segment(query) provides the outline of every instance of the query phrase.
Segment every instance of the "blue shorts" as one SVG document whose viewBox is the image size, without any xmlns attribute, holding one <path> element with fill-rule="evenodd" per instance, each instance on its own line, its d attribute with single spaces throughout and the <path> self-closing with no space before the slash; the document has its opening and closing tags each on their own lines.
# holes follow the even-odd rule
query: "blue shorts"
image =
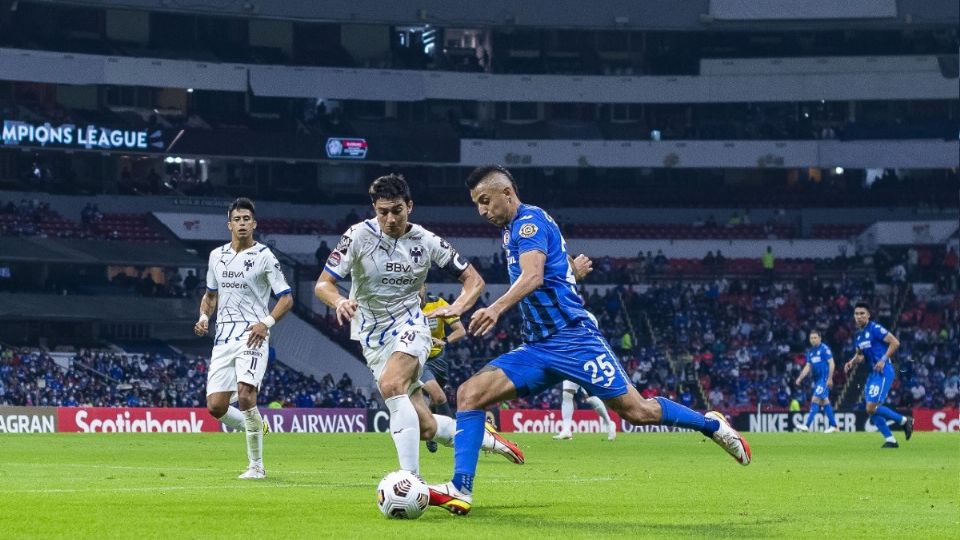
<svg viewBox="0 0 960 540">
<path fill-rule="evenodd" d="M 892 365 L 888 361 L 883 371 L 879 373 L 872 369 L 866 381 L 864 393 L 866 403 L 878 403 L 882 404 L 886 399 L 895 376 L 895 371 Z"/>
<path fill-rule="evenodd" d="M 816 381 L 814 387 L 813 396 L 811 397 L 818 399 L 823 399 L 828 400 L 830 391 L 827 385 L 827 380 L 821 381 Z"/>
<path fill-rule="evenodd" d="M 525 344 L 491 361 L 488 366 L 500 368 L 516 387 L 518 396 L 534 395 L 564 380 L 569 380 L 578 384 L 589 394 L 604 399 L 610 399 L 627 393 L 630 383 L 620 362 L 601 333 L 591 321 L 578 321 L 560 330 L 553 335 L 540 341 Z"/>
</svg>

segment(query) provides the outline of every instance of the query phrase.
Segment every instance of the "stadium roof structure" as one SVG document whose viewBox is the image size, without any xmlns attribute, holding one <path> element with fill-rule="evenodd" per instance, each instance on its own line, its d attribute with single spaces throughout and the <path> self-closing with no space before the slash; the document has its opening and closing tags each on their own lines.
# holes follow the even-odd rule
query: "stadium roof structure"
<svg viewBox="0 0 960 540">
<path fill-rule="evenodd" d="M 132 266 L 202 266 L 206 263 L 201 257 L 187 251 L 179 244 L 142 243 L 127 241 L 89 240 L 30 237 L 0 237 L 0 252 L 4 261 L 17 262 L 39 262 L 73 264 L 96 264 Z"/>
<path fill-rule="evenodd" d="M 0 320 L 31 320 L 87 322 L 100 321 L 115 323 L 188 321 L 195 319 L 196 303 L 193 299 L 154 298 L 122 296 L 98 296 L 30 294 L 18 293 L 0 293 Z"/>
<path fill-rule="evenodd" d="M 690 0 L 682 2 L 671 0 L 599 0 L 588 2 L 581 0 L 487 0 L 483 2 L 451 2 L 447 0 L 355 0 L 351 2 L 336 2 L 328 0 L 259 0 L 237 1 L 209 0 L 47 0 L 40 2 L 117 9 L 176 12 L 201 15 L 331 22 L 354 24 L 374 23 L 400 25 L 419 25 L 547 28 L 688 31 L 716 30 L 813 28 L 897 28 L 942 25 L 959 17 L 956 0 L 847 0 L 840 2 L 829 0 Z"/>
</svg>

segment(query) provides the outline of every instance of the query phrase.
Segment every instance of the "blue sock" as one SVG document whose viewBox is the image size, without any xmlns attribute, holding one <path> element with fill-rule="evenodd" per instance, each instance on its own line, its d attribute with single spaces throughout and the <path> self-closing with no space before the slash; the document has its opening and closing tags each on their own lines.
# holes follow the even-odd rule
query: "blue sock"
<svg viewBox="0 0 960 540">
<path fill-rule="evenodd" d="M 884 418 L 878 414 L 874 414 L 870 416 L 870 421 L 874 424 L 885 438 L 891 437 L 892 433 L 887 424 Z"/>
<path fill-rule="evenodd" d="M 698 431 L 702 433 L 706 436 L 711 437 L 720 428 L 719 421 L 708 418 L 693 410 L 662 397 L 654 398 L 659 402 L 662 410 L 661 425 L 677 426 Z"/>
<path fill-rule="evenodd" d="M 831 403 L 827 403 L 823 408 L 824 413 L 827 417 L 830 426 L 837 427 L 837 423 Z"/>
<path fill-rule="evenodd" d="M 878 414 L 889 420 L 891 420 L 898 424 L 902 424 L 904 420 L 904 416 L 889 408 L 885 406 L 879 406 L 876 411 L 876 414 Z"/>
<path fill-rule="evenodd" d="M 813 421 L 820 410 L 820 404 L 816 403 L 812 403 L 808 416 L 806 420 L 806 424 L 808 427 L 812 426 Z"/>
<path fill-rule="evenodd" d="M 484 410 L 471 410 L 456 412 L 456 423 L 457 431 L 454 437 L 455 464 L 452 482 L 456 488 L 465 494 L 471 494 L 484 433 L 485 415 Z"/>
</svg>

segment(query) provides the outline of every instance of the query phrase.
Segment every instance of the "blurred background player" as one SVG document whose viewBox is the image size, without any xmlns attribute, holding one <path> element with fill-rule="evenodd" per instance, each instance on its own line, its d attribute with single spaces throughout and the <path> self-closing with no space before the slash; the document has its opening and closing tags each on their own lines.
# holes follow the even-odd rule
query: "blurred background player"
<svg viewBox="0 0 960 540">
<path fill-rule="evenodd" d="M 812 347 L 805 352 L 806 363 L 795 381 L 795 385 L 799 386 L 804 379 L 813 372 L 814 389 L 809 413 L 805 423 L 796 424 L 797 429 L 808 432 L 821 408 L 830 425 L 824 433 L 832 433 L 837 431 L 837 422 L 830 402 L 829 395 L 833 385 L 833 377 L 835 365 L 832 353 L 829 347 L 823 343 L 819 330 L 812 330 L 809 334 L 809 342 Z"/>
<path fill-rule="evenodd" d="M 448 446 L 452 444 L 456 425 L 452 418 L 431 414 L 421 394 L 420 376 L 432 345 L 428 320 L 421 309 L 420 291 L 433 263 L 457 278 L 464 287 L 454 304 L 434 310 L 431 316 L 435 318 L 457 318 L 475 303 L 484 286 L 484 280 L 469 262 L 444 240 L 420 226 L 407 222 L 413 203 L 409 187 L 403 176 L 390 173 L 371 182 L 369 192 L 376 218 L 363 221 L 350 227 L 330 255 L 315 287 L 316 297 L 335 309 L 338 323 L 351 323 L 351 338 L 360 342 L 368 366 L 373 374 L 390 414 L 390 429 L 398 454 L 401 469 L 419 474 L 419 440 L 432 440 Z M 504 440 L 489 428 L 484 438 L 485 448 L 499 453 L 516 463 L 522 463 L 523 457 L 516 446 Z M 351 280 L 350 298 L 342 297 L 336 282 L 349 276 Z"/>
<path fill-rule="evenodd" d="M 870 320 L 871 312 L 869 305 L 862 302 L 855 303 L 854 315 L 855 323 L 858 329 L 854 336 L 855 356 L 845 364 L 845 370 L 848 374 L 866 358 L 872 370 L 867 379 L 864 392 L 866 409 L 871 421 L 884 437 L 885 441 L 881 448 L 899 448 L 898 443 L 885 421 L 890 420 L 902 426 L 907 440 L 911 438 L 913 430 L 913 419 L 902 415 L 883 405 L 895 377 L 895 372 L 890 359 L 900 346 L 899 340 L 882 326 Z"/>
<path fill-rule="evenodd" d="M 751 456 L 747 442 L 716 411 L 704 415 L 664 398 L 644 399 L 630 382 L 620 363 L 577 293 L 574 269 L 558 225 L 544 210 L 520 202 L 514 179 L 508 170 L 498 166 L 486 166 L 475 169 L 466 180 L 470 195 L 481 216 L 501 229 L 511 287 L 489 306 L 475 311 L 467 329 L 472 335 L 483 336 L 495 326 L 502 313 L 519 303 L 523 322 L 524 344 L 493 360 L 459 387 L 454 475 L 448 483 L 431 486 L 431 503 L 458 515 L 466 515 L 471 510 L 473 484 L 484 427 L 484 408 L 514 397 L 534 394 L 565 379 L 573 380 L 601 399 L 633 425 L 660 424 L 692 429 L 710 437 L 742 465 L 750 464 Z"/>
<path fill-rule="evenodd" d="M 552 437 L 557 440 L 568 440 L 573 438 L 573 414 L 575 407 L 575 397 L 577 392 L 583 390 L 588 404 L 595 410 L 599 417 L 601 430 L 607 432 L 607 439 L 612 441 L 616 439 L 617 433 L 616 426 L 610 417 L 606 407 L 601 399 L 591 396 L 577 384 L 571 381 L 564 380 L 562 384 L 562 397 L 561 408 L 562 424 L 561 431 Z"/>
<path fill-rule="evenodd" d="M 269 347 L 269 331 L 293 306 L 292 294 L 277 259 L 268 247 L 255 241 L 252 236 L 257 225 L 254 204 L 247 198 L 238 198 L 229 206 L 227 227 L 231 234 L 231 242 L 212 250 L 208 260 L 207 290 L 201 301 L 199 320 L 193 329 L 198 336 L 206 335 L 210 316 L 217 310 L 217 330 L 207 378 L 207 408 L 212 416 L 233 429 L 245 431 L 249 466 L 239 479 L 263 479 L 266 475 L 262 458 L 262 437 L 267 428 L 257 408 L 257 395 L 267 367 Z M 268 311 L 270 290 L 278 299 L 272 311 Z M 229 405 L 235 400 L 239 400 L 239 409 Z"/>
<path fill-rule="evenodd" d="M 444 388 L 446 386 L 449 363 L 445 353 L 447 345 L 454 343 L 465 337 L 466 331 L 459 317 L 435 318 L 429 316 L 428 321 L 431 333 L 432 347 L 422 373 L 421 380 L 423 384 L 423 390 L 430 402 L 430 408 L 432 412 L 453 418 Z M 449 306 L 448 302 L 441 297 L 432 297 L 427 294 L 426 285 L 420 289 L 421 308 L 427 316 L 439 308 Z M 431 440 L 426 442 L 427 449 L 434 453 L 437 449 L 437 443 Z M 446 333 L 448 325 L 451 330 L 450 335 Z"/>
</svg>

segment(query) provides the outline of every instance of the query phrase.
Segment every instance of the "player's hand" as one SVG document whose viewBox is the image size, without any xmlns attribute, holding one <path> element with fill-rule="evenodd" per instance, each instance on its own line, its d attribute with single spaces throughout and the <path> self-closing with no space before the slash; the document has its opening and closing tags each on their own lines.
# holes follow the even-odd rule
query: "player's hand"
<svg viewBox="0 0 960 540">
<path fill-rule="evenodd" d="M 447 344 L 444 340 L 433 337 L 431 338 L 433 346 L 436 347 L 443 349 Z"/>
<path fill-rule="evenodd" d="M 832 380 L 833 379 L 828 379 L 826 383 L 826 385 L 828 389 L 832 389 L 834 384 Z"/>
<path fill-rule="evenodd" d="M 796 379 L 794 383 L 795 386 L 799 386 L 800 384 L 800 379 Z"/>
<path fill-rule="evenodd" d="M 885 364 L 885 360 L 881 360 L 876 363 L 873 370 L 879 373 L 883 371 Z"/>
<path fill-rule="evenodd" d="M 435 309 L 429 313 L 425 313 L 425 316 L 429 319 L 446 318 L 450 318 L 454 317 L 458 318 L 462 315 L 462 311 L 460 308 L 453 305 L 448 305 Z"/>
<path fill-rule="evenodd" d="M 337 302 L 336 309 L 337 320 L 340 325 L 350 321 L 353 317 L 356 311 L 358 304 L 356 300 L 344 298 Z"/>
<path fill-rule="evenodd" d="M 474 336 L 481 336 L 493 329 L 499 318 L 500 314 L 498 310 L 491 306 L 486 308 L 482 308 L 475 311 L 471 318 L 468 328 L 468 332 Z"/>
<path fill-rule="evenodd" d="M 196 335 L 201 337 L 206 335 L 208 331 L 209 321 L 208 319 L 201 319 L 197 321 L 194 327 L 194 331 Z"/>
<path fill-rule="evenodd" d="M 846 362 L 844 366 L 844 370 L 846 374 L 849 374 L 853 366 L 853 360 Z"/>
<path fill-rule="evenodd" d="M 246 329 L 249 333 L 248 339 L 246 344 L 248 348 L 259 348 L 264 342 L 268 334 L 268 330 L 265 324 L 258 322 L 250 325 Z"/>
<path fill-rule="evenodd" d="M 573 271 L 575 279 L 579 281 L 588 275 L 593 269 L 592 260 L 584 254 L 581 254 L 573 259 Z"/>
</svg>

